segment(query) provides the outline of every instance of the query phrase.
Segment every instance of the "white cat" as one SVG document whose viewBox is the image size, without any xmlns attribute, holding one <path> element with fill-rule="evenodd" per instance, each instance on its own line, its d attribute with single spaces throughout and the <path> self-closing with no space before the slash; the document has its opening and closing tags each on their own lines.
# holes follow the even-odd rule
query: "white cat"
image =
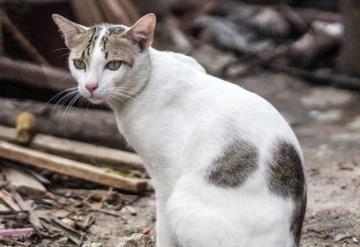
<svg viewBox="0 0 360 247">
<path fill-rule="evenodd" d="M 69 64 L 72 75 L 78 82 L 78 91 L 92 103 L 108 103 L 115 113 L 119 130 L 144 161 L 147 170 L 152 177 L 157 199 L 157 247 L 298 247 L 306 204 L 306 180 L 301 149 L 292 130 L 279 113 L 264 99 L 235 85 L 207 74 L 203 68 L 192 58 L 176 53 L 159 51 L 151 48 L 156 20 L 154 14 L 148 14 L 131 27 L 107 24 L 91 27 L 85 27 L 74 23 L 58 15 L 52 15 L 64 36 L 66 45 L 70 49 Z"/>
</svg>

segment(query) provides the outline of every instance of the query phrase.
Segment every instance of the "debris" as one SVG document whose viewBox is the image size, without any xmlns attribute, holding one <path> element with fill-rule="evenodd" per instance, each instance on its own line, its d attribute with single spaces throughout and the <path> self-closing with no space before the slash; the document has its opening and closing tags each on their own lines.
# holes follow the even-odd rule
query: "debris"
<svg viewBox="0 0 360 247">
<path fill-rule="evenodd" d="M 213 46 L 208 44 L 203 44 L 205 45 L 201 45 L 198 49 L 194 49 L 191 55 L 202 65 L 205 67 L 206 71 L 210 74 L 217 75 L 221 75 L 222 72 L 225 66 L 238 60 L 236 58 L 231 52 L 225 52 L 218 49 Z M 213 59 L 216 58 L 218 59 Z"/>
<path fill-rule="evenodd" d="M 281 13 L 273 8 L 269 7 L 259 7 L 250 5 L 242 5 L 229 13 L 228 18 L 238 25 L 245 25 L 259 33 L 259 34 L 272 36 L 275 37 L 287 37 L 290 33 L 290 27 L 289 22 L 285 19 Z"/>
<path fill-rule="evenodd" d="M 127 211 L 133 216 L 136 216 L 137 214 L 136 209 L 133 207 L 129 205 L 125 206 L 124 206 L 122 210 Z"/>
<path fill-rule="evenodd" d="M 21 211 L 21 209 L 18 205 L 12 198 L 10 193 L 3 189 L 1 189 L 0 192 L 0 200 L 1 200 L 10 208 L 14 211 L 17 212 Z"/>
<path fill-rule="evenodd" d="M 20 228 L 18 229 L 0 229 L 0 238 L 9 237 L 28 237 L 35 233 L 33 228 Z"/>
<path fill-rule="evenodd" d="M 117 247 L 155 247 L 155 244 L 151 234 L 147 234 L 145 235 L 140 233 L 136 233 L 129 237 L 125 237 L 122 239 Z"/>
<path fill-rule="evenodd" d="M 146 190 L 148 182 L 144 179 L 131 179 L 112 174 L 106 173 L 102 169 L 94 167 L 90 165 L 48 154 L 0 141 L 0 157 L 27 164 L 37 167 L 50 170 L 59 173 L 80 178 L 97 183 L 132 192 L 141 192 Z"/>
<path fill-rule="evenodd" d="M 243 26 L 239 26 L 227 19 L 222 17 L 202 16 L 195 20 L 194 24 L 194 28 L 198 29 L 202 29 L 202 39 L 205 40 L 213 41 L 216 45 L 225 49 L 228 49 L 238 53 L 245 54 L 250 54 L 258 53 L 270 48 L 271 44 L 270 40 L 257 40 L 256 35 L 247 28 Z"/>
<path fill-rule="evenodd" d="M 274 63 L 270 64 L 269 63 L 265 66 L 279 72 L 284 72 L 290 75 L 301 78 L 309 82 L 319 85 L 324 85 L 354 90 L 360 90 L 360 79 L 356 77 L 348 76 L 350 75 L 336 73 L 331 71 L 327 69 L 318 69 L 314 71 L 309 71 L 298 68 L 280 65 Z"/>
<path fill-rule="evenodd" d="M 315 88 L 314 88 L 306 95 L 301 99 L 302 104 L 308 108 L 324 109 L 330 107 L 339 107 L 344 106 L 350 103 L 354 100 L 354 96 L 351 92 L 344 90 L 334 88 L 324 87 L 317 87 Z"/>
<path fill-rule="evenodd" d="M 346 239 L 351 239 L 352 237 L 351 235 L 344 233 L 346 234 L 337 234 L 334 239 L 334 240 L 336 243 Z"/>
<path fill-rule="evenodd" d="M 174 45 L 174 50 L 184 53 L 189 53 L 192 49 L 192 45 L 190 41 L 187 37 L 179 27 L 179 23 L 177 21 L 174 17 L 167 17 L 163 24 L 162 30 L 163 30 L 167 37 L 169 42 Z"/>
<path fill-rule="evenodd" d="M 290 53 L 290 57 L 294 63 L 302 67 L 306 68 L 312 66 L 317 59 L 322 56 L 327 55 L 332 52 L 336 51 L 340 46 L 342 40 L 343 32 L 343 28 L 342 24 L 338 23 L 330 23 L 332 24 L 317 21 L 312 24 L 310 31 L 308 32 L 297 41 L 291 45 Z"/>
</svg>

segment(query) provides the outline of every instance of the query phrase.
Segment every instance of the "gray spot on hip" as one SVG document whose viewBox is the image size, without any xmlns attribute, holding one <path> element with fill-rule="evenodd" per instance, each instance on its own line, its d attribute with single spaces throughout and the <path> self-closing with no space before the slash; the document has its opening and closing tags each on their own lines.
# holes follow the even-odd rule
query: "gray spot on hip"
<svg viewBox="0 0 360 247">
<path fill-rule="evenodd" d="M 252 144 L 247 142 L 241 141 L 236 141 L 230 145 L 224 150 L 223 154 L 218 157 L 211 165 L 208 170 L 207 177 L 208 182 L 217 186 L 224 187 L 235 187 L 240 185 L 244 183 L 248 176 L 256 170 L 258 166 L 258 151 L 256 147 Z"/>
<path fill-rule="evenodd" d="M 290 229 L 294 236 L 295 246 L 299 246 L 301 233 L 306 207 L 305 177 L 301 159 L 299 154 L 293 145 L 285 141 L 278 141 L 274 144 L 274 148 L 272 151 L 272 159 L 268 162 L 269 174 L 269 187 L 270 191 L 279 196 L 285 198 L 292 198 L 295 204 L 293 215 L 291 221 L 291 227 Z"/>
</svg>

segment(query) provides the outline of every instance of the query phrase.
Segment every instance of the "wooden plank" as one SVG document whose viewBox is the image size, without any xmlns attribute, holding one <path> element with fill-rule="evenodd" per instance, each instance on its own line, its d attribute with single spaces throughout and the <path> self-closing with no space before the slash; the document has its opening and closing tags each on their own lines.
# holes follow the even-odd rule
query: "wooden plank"
<svg viewBox="0 0 360 247">
<path fill-rule="evenodd" d="M 16 119 L 19 114 L 26 111 L 33 113 L 36 117 L 36 132 L 44 134 L 60 137 L 67 139 L 73 139 L 84 142 L 99 144 L 117 149 L 126 150 L 130 149 L 125 140 L 119 132 L 113 112 L 98 110 L 73 107 L 65 112 L 67 106 L 61 105 L 45 104 L 41 102 L 30 100 L 22 100 L 0 97 L 0 124 L 9 127 L 15 127 Z M 0 75 L 1 73 L 1 66 L 0 68 Z"/>
<path fill-rule="evenodd" d="M 118 150 L 96 145 L 75 141 L 42 134 L 36 134 L 29 145 L 30 148 L 61 156 L 68 158 L 95 165 L 107 166 L 119 171 L 136 170 L 144 171 L 143 163 L 140 157 L 134 153 Z M 16 140 L 16 130 L 13 128 L 5 127 L 0 125 L 0 140 L 15 142 Z"/>
<path fill-rule="evenodd" d="M 28 54 L 30 56 L 36 61 L 40 64 L 46 65 L 50 64 L 47 61 L 39 52 L 28 40 L 20 31 L 7 15 L 5 11 L 4 10 L 1 14 L 2 22 L 5 28 L 11 33 L 14 38 L 19 44 Z"/>
<path fill-rule="evenodd" d="M 75 81 L 70 74 L 66 71 L 62 69 L 50 66 L 42 65 L 38 65 L 24 61 L 16 60 L 8 58 L 2 56 L 0 59 L 0 79 L 7 80 L 16 81 L 22 85 L 51 90 L 59 92 L 74 86 L 75 85 Z"/>
<path fill-rule="evenodd" d="M 49 154 L 1 141 L 0 142 L 0 157 L 14 161 L 49 170 L 59 173 L 79 178 L 101 184 L 127 191 L 134 192 L 140 192 L 145 191 L 148 187 L 148 180 L 142 179 L 131 179 L 110 173 L 108 173 L 102 169 L 83 163 L 64 158 Z"/>
</svg>

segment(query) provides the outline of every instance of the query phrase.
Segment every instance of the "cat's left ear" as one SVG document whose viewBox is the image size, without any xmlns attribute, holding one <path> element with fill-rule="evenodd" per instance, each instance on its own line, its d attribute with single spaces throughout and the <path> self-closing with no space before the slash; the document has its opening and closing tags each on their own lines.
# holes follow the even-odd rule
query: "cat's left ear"
<svg viewBox="0 0 360 247">
<path fill-rule="evenodd" d="M 79 39 L 76 37 L 80 34 L 86 31 L 87 27 L 81 25 L 73 22 L 57 14 L 53 14 L 52 17 L 57 26 L 58 26 L 64 37 L 66 46 L 71 49 L 75 47 L 78 43 Z"/>
<path fill-rule="evenodd" d="M 151 13 L 144 16 L 135 23 L 127 32 L 126 37 L 132 40 L 133 43 L 139 45 L 141 51 L 144 51 L 148 49 L 151 45 L 153 41 L 156 22 L 156 17 L 155 15 Z"/>
</svg>

